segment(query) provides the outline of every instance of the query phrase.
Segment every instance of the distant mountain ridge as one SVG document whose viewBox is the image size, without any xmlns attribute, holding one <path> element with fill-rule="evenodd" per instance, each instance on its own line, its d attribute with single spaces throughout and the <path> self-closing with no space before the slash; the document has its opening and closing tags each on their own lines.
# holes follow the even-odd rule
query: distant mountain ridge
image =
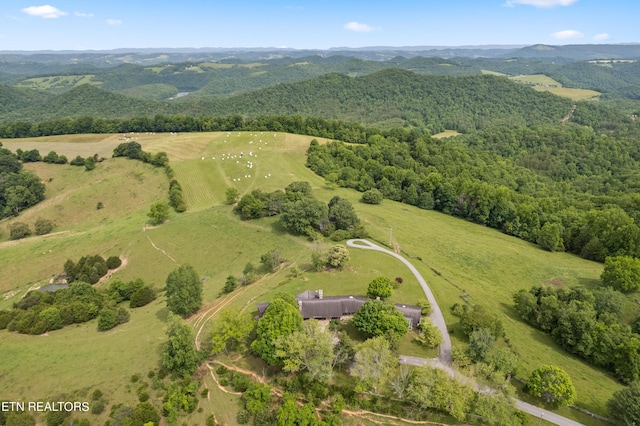
<svg viewBox="0 0 640 426">
<path fill-rule="evenodd" d="M 323 56 L 343 55 L 365 60 L 386 61 L 398 56 L 409 58 L 420 56 L 430 56 L 446 58 L 464 57 L 471 58 L 481 57 L 490 58 L 534 58 L 545 59 L 562 58 L 574 60 L 607 59 L 640 59 L 640 43 L 635 44 L 598 44 L 548 45 L 538 44 L 529 46 L 523 45 L 438 46 L 376 46 L 355 48 L 341 47 L 326 49 L 303 49 L 262 47 L 246 48 L 124 48 L 109 50 L 98 50 L 76 51 L 69 50 L 53 51 L 0 51 L 0 63 L 29 61 L 47 63 L 54 62 L 72 64 L 85 63 L 98 64 L 111 64 L 128 62 L 146 65 L 171 62 L 206 61 L 216 61 L 233 58 L 241 60 L 264 60 L 288 57 L 297 58 L 314 55 Z"/>
</svg>

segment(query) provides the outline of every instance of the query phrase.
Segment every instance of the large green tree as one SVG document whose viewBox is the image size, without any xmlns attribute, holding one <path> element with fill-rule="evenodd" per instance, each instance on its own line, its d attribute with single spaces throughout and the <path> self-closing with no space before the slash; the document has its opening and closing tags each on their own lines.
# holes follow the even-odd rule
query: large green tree
<svg viewBox="0 0 640 426">
<path fill-rule="evenodd" d="M 283 370 L 291 372 L 306 371 L 310 379 L 327 383 L 331 379 L 333 371 L 332 368 L 336 356 L 334 350 L 333 340 L 335 336 L 331 332 L 324 330 L 318 321 L 310 319 L 303 323 L 301 331 L 294 331 L 291 335 L 278 337 L 275 341 L 275 345 L 276 349 L 275 356 L 281 359 L 284 365 Z"/>
<path fill-rule="evenodd" d="M 213 325 L 212 336 L 212 353 L 215 354 L 225 351 L 232 350 L 242 350 L 245 346 L 251 332 L 255 325 L 255 321 L 251 319 L 248 315 L 240 315 L 239 308 L 228 308 L 221 311 L 220 315 L 215 321 Z"/>
<path fill-rule="evenodd" d="M 317 230 L 323 221 L 327 220 L 328 209 L 326 205 L 317 200 L 309 198 L 302 198 L 295 201 L 290 201 L 283 204 L 280 219 L 281 225 L 286 229 L 291 232 L 299 234 L 309 234 L 309 230 Z M 297 192 L 293 194 L 301 194 Z"/>
<path fill-rule="evenodd" d="M 627 256 L 615 256 L 613 257 L 606 257 L 605 262 L 604 269 L 601 275 L 601 279 L 604 286 L 609 286 L 621 292 L 629 292 L 640 288 L 640 259 Z"/>
<path fill-rule="evenodd" d="M 155 226 L 164 223 L 168 219 L 170 210 L 168 204 L 164 202 L 156 202 L 151 205 L 150 210 L 147 215 L 149 218 L 149 223 Z"/>
<path fill-rule="evenodd" d="M 556 404 L 560 406 L 568 405 L 572 404 L 576 396 L 576 391 L 568 374 L 563 370 L 556 366 L 550 365 L 546 365 L 538 368 L 531 373 L 527 386 L 528 392 L 532 395 L 541 398 L 547 402 Z"/>
<path fill-rule="evenodd" d="M 277 294 L 270 302 L 264 314 L 258 322 L 256 333 L 256 338 L 251 345 L 251 349 L 255 352 L 268 363 L 272 365 L 284 365 L 283 360 L 277 356 L 276 340 L 281 337 L 289 336 L 296 331 L 301 330 L 303 319 L 299 311 L 297 301 L 291 295 Z"/>
<path fill-rule="evenodd" d="M 455 380 L 448 377 L 447 373 L 441 370 L 426 366 L 414 371 L 409 381 L 407 388 L 407 399 L 412 402 L 423 408 L 434 408 L 448 413 L 458 420 L 464 420 L 469 412 L 473 401 L 474 393 L 472 389 L 459 383 Z"/>
<path fill-rule="evenodd" d="M 190 376 L 196 370 L 198 363 L 198 356 L 196 351 L 194 338 L 191 327 L 187 324 L 183 323 L 179 317 L 174 316 L 170 316 L 167 334 L 168 340 L 162 351 L 162 365 L 169 370 L 178 375 L 184 377 Z"/>
<path fill-rule="evenodd" d="M 359 330 L 373 336 L 381 336 L 387 333 L 391 333 L 399 339 L 408 332 L 408 322 L 401 312 L 396 309 L 393 305 L 385 303 L 379 300 L 368 300 L 362 305 L 354 315 L 352 321 L 353 325 Z"/>
<path fill-rule="evenodd" d="M 391 281 L 388 277 L 380 275 L 374 278 L 369 284 L 367 290 L 367 296 L 371 298 L 379 298 L 383 300 L 391 296 L 393 288 Z"/>
<path fill-rule="evenodd" d="M 200 307 L 202 303 L 202 283 L 198 274 L 192 266 L 184 264 L 180 266 L 169 274 L 166 280 L 166 290 L 167 306 L 171 312 L 181 316 L 186 317 L 197 311 Z"/>
<path fill-rule="evenodd" d="M 609 416 L 621 424 L 629 426 L 640 424 L 640 381 L 634 381 L 626 387 L 614 393 L 612 397 L 607 403 Z"/>
<path fill-rule="evenodd" d="M 354 360 L 350 373 L 358 379 L 358 383 L 356 387 L 356 391 L 367 392 L 371 391 L 375 393 L 388 381 L 392 373 L 398 365 L 398 359 L 391 349 L 388 340 L 383 336 L 379 336 L 367 340 L 356 348 Z"/>
</svg>

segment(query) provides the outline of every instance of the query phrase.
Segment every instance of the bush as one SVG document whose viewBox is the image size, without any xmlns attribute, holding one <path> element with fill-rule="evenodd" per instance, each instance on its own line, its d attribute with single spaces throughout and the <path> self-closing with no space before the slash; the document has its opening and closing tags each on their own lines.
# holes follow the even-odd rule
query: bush
<svg viewBox="0 0 640 426">
<path fill-rule="evenodd" d="M 99 399 L 91 405 L 91 414 L 96 414 L 94 415 L 102 414 L 105 405 L 103 400 Z"/>
<path fill-rule="evenodd" d="M 54 226 L 53 222 L 47 219 L 44 219 L 40 218 L 35 221 L 34 227 L 36 235 L 42 235 L 49 234 L 52 230 Z"/>
<path fill-rule="evenodd" d="M 130 307 L 132 308 L 141 307 L 146 305 L 156 299 L 156 294 L 154 289 L 148 286 L 144 286 L 136 291 L 131 295 L 130 302 Z"/>
<path fill-rule="evenodd" d="M 29 227 L 26 223 L 20 222 L 16 222 L 10 225 L 9 224 L 10 235 L 10 239 L 13 240 L 21 239 L 31 235 L 31 231 Z"/>
<path fill-rule="evenodd" d="M 78 155 L 78 156 L 69 162 L 70 165 L 79 166 L 84 166 L 85 164 L 85 159 Z"/>
<path fill-rule="evenodd" d="M 130 316 L 127 310 L 121 307 L 117 309 L 108 307 L 104 307 L 100 312 L 98 318 L 98 331 L 105 331 L 113 328 L 118 325 L 129 321 Z"/>
<path fill-rule="evenodd" d="M 383 199 L 383 195 L 379 190 L 374 188 L 364 192 L 362 196 L 362 200 L 364 203 L 371 204 L 379 204 L 381 203 Z"/>
<path fill-rule="evenodd" d="M 247 424 L 251 418 L 251 414 L 245 409 L 242 410 L 237 413 L 237 419 L 238 424 Z"/>
<path fill-rule="evenodd" d="M 115 269 L 121 266 L 122 262 L 120 258 L 117 256 L 110 256 L 106 261 L 106 265 L 108 269 Z"/>
<path fill-rule="evenodd" d="M 93 401 L 97 401 L 101 399 L 103 395 L 102 391 L 99 389 L 95 389 L 92 394 L 92 397 L 91 397 Z"/>
</svg>

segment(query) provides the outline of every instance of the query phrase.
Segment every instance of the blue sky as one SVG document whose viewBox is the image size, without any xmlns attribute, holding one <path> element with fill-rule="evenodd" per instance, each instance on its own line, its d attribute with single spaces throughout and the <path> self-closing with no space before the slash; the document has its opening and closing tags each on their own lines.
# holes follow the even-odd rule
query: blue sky
<svg viewBox="0 0 640 426">
<path fill-rule="evenodd" d="M 0 50 L 68 50 L 163 47 L 266 47 L 315 48 L 381 46 L 448 46 L 502 44 L 567 44 L 640 42 L 638 19 L 640 15 L 640 0 L 438 0 L 367 0 L 244 0 L 228 1 L 204 0 L 156 1 L 144 0 L 0 0 Z"/>
</svg>

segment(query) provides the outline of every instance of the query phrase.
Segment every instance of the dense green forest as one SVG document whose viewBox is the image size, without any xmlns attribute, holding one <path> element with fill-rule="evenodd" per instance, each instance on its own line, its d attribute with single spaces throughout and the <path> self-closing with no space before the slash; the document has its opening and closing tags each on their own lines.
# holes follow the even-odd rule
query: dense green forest
<svg viewBox="0 0 640 426">
<path fill-rule="evenodd" d="M 23 108 L 18 107 L 28 103 L 21 91 L 11 88 L 5 90 L 5 95 L 17 107 L 2 115 L 0 122 L 22 121 L 27 122 L 89 116 L 103 118 L 128 118 L 133 116 L 163 114 L 184 114 L 192 116 L 241 114 L 250 117 L 261 115 L 267 111 L 271 114 L 292 114 L 344 120 L 382 127 L 414 126 L 436 133 L 447 128 L 465 132 L 497 125 L 543 125 L 557 123 L 571 110 L 571 101 L 542 92 L 538 92 L 502 77 L 490 76 L 449 77 L 421 75 L 397 69 L 389 69 L 361 77 L 351 77 L 334 73 L 295 83 L 284 83 L 249 93 L 226 98 L 182 98 L 167 102 L 146 101 L 112 93 L 91 85 L 83 85 L 62 94 L 53 96 L 47 94 Z"/>
<path fill-rule="evenodd" d="M 633 59 L 602 61 L 590 61 L 566 58 L 540 58 L 523 53 L 520 57 L 426 57 L 409 54 L 378 60 L 363 59 L 335 52 L 304 56 L 298 52 L 290 56 L 261 59 L 240 55 L 233 58 L 204 60 L 208 55 L 201 55 L 200 60 L 158 63 L 155 59 L 172 55 L 107 55 L 94 58 L 90 54 L 76 55 L 74 63 L 63 63 L 72 60 L 68 55 L 37 55 L 31 56 L 0 55 L 0 122 L 43 121 L 66 117 L 76 118 L 85 115 L 107 118 L 125 118 L 142 115 L 169 114 L 214 115 L 242 114 L 253 115 L 265 113 L 286 114 L 294 113 L 360 122 L 381 127 L 410 126 L 427 126 L 433 131 L 450 124 L 442 116 L 459 121 L 453 129 L 482 128 L 490 116 L 489 126 L 505 119 L 490 108 L 502 99 L 488 98 L 482 89 L 462 94 L 463 100 L 447 99 L 458 104 L 455 109 L 446 105 L 443 95 L 460 96 L 456 91 L 435 91 L 440 84 L 449 85 L 445 80 L 417 80 L 403 90 L 385 79 L 390 77 L 406 83 L 409 78 L 398 69 L 427 76 L 471 77 L 462 85 L 483 84 L 483 80 L 473 80 L 488 71 L 513 77 L 523 75 L 547 75 L 566 87 L 596 90 L 601 93 L 600 101 L 632 113 L 640 111 L 640 62 Z M 479 112 L 475 101 L 484 98 L 490 109 Z M 365 78 L 346 82 L 330 73 Z M 511 99 L 524 99 L 521 92 L 509 94 Z M 140 63 L 120 63 L 137 57 Z M 619 52 L 613 48 L 610 58 L 617 58 Z M 193 55 L 174 56 L 178 58 L 199 58 Z M 475 116 L 469 117 L 468 108 Z M 183 97 L 171 100 L 178 94 Z"/>
<path fill-rule="evenodd" d="M 637 225 L 640 181 L 639 166 L 640 154 L 636 143 L 640 130 L 637 123 L 627 122 L 627 127 L 616 132 L 614 136 L 595 132 L 590 128 L 568 125 L 522 128 L 497 127 L 448 139 L 435 139 L 412 132 L 397 132 L 389 136 L 373 135 L 362 145 L 348 145 L 337 141 L 324 145 L 313 144 L 310 148 L 307 165 L 330 182 L 364 191 L 376 188 L 387 198 L 465 218 L 538 244 L 551 251 L 566 250 L 593 260 L 603 261 L 607 256 L 618 255 L 640 256 L 640 229 Z"/>
</svg>

